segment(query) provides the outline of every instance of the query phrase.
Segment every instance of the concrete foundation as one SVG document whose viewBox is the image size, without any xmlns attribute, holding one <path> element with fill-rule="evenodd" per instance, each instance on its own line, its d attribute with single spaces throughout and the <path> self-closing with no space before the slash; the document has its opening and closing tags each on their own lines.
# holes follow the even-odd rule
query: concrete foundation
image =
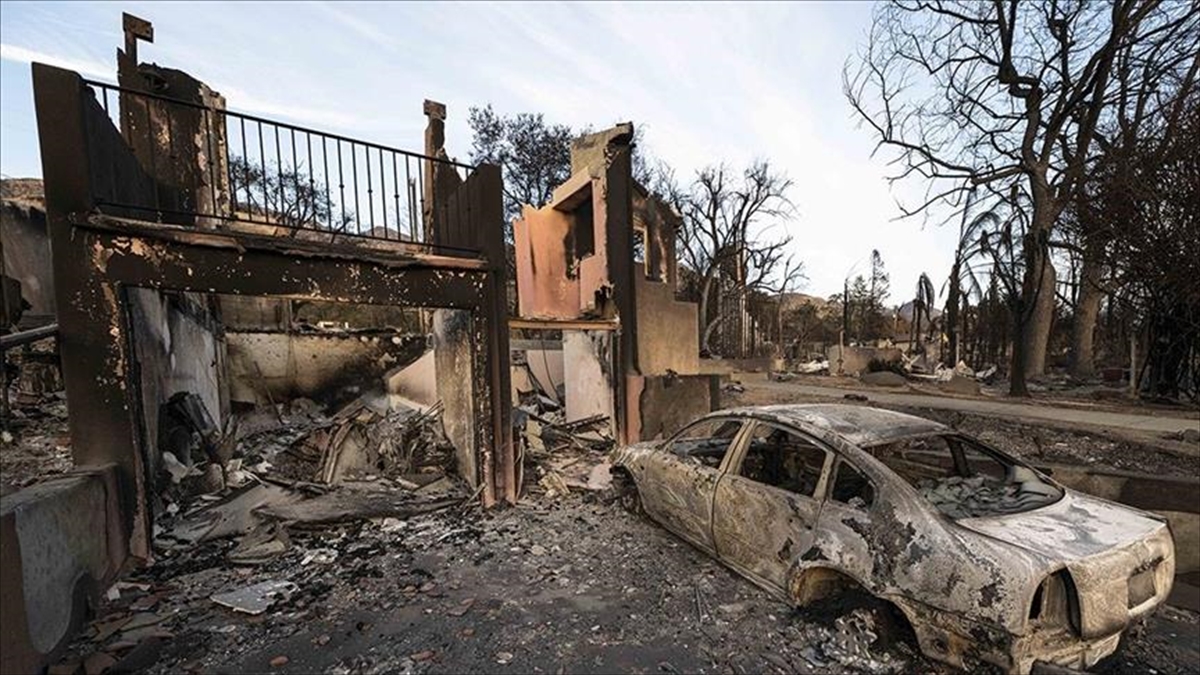
<svg viewBox="0 0 1200 675">
<path fill-rule="evenodd" d="M 112 466 L 59 476 L 0 499 L 0 601 L 3 607 L 3 629 L 0 633 L 0 673 L 36 673 L 42 664 L 56 657 L 83 624 L 105 588 L 116 579 L 125 564 L 128 547 L 118 495 L 118 474 Z"/>
</svg>

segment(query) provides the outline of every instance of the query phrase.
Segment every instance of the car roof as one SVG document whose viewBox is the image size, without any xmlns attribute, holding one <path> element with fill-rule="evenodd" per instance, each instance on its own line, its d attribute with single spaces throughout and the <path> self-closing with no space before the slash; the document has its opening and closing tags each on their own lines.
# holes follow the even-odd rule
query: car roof
<svg viewBox="0 0 1200 675">
<path fill-rule="evenodd" d="M 789 404 L 732 408 L 715 412 L 711 415 L 736 415 L 789 424 L 806 430 L 830 433 L 860 447 L 877 445 L 911 437 L 951 432 L 950 428 L 937 422 L 898 412 L 865 406 L 838 404 Z"/>
</svg>

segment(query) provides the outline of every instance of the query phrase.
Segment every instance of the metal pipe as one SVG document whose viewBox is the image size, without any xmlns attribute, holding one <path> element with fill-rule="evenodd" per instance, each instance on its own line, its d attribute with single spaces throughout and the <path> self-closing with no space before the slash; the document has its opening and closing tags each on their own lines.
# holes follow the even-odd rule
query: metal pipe
<svg viewBox="0 0 1200 675">
<path fill-rule="evenodd" d="M 57 323 L 53 323 L 45 326 L 0 336 L 0 351 L 5 351 L 11 348 L 27 344 L 50 337 L 57 337 L 59 327 Z"/>
</svg>

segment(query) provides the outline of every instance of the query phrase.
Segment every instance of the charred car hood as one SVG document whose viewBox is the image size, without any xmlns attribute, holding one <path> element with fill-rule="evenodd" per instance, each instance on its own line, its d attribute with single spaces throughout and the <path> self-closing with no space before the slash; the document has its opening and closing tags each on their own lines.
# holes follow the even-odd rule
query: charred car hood
<svg viewBox="0 0 1200 675">
<path fill-rule="evenodd" d="M 1022 548 L 1050 560 L 1069 563 L 1124 547 L 1145 539 L 1167 526 L 1147 513 L 1066 489 L 1064 497 L 1055 503 L 1036 510 L 1010 515 L 959 519 L 956 524 L 972 531 Z"/>
</svg>

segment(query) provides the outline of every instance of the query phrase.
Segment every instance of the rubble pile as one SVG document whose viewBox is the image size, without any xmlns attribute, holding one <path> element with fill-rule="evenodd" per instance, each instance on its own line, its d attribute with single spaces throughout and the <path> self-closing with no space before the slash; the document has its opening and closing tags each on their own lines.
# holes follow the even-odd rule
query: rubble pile
<svg viewBox="0 0 1200 675">
<path fill-rule="evenodd" d="M 1022 491 L 1022 485 L 982 475 L 968 478 L 951 476 L 936 480 L 922 479 L 917 486 L 922 496 L 949 517 L 956 519 L 1000 515 L 1028 510 L 1046 501 L 1046 495 Z"/>
<path fill-rule="evenodd" d="M 0 408 L 0 477 L 0 493 L 6 494 L 34 484 L 46 478 L 69 471 L 72 467 L 71 442 L 67 426 L 67 405 L 53 340 L 43 340 L 21 348 L 8 350 L 0 360 L 0 366 L 8 370 L 7 408 Z"/>
<path fill-rule="evenodd" d="M 165 418 L 177 418 L 176 427 L 192 433 L 165 432 L 167 438 L 178 437 L 174 447 L 190 443 L 183 456 L 194 459 L 198 447 L 209 460 L 207 464 L 188 466 L 164 451 L 165 466 L 173 481 L 163 495 L 166 504 L 155 527 L 155 547 L 164 552 L 186 550 L 197 543 L 232 537 L 238 540 L 226 557 L 233 564 L 259 565 L 290 549 L 288 526 L 317 526 L 372 517 L 406 516 L 438 509 L 463 501 L 463 489 L 447 475 L 453 455 L 440 426 L 441 405 L 422 410 L 411 408 L 390 409 L 365 398 L 354 401 L 328 418 L 313 402 L 299 398 L 284 409 L 254 412 L 221 436 L 206 419 L 201 405 L 188 395 L 173 397 Z M 197 474 L 201 480 L 189 482 Z"/>
<path fill-rule="evenodd" d="M 610 465 L 606 458 L 614 443 L 609 433 L 610 424 L 608 415 L 597 415 L 569 422 L 563 421 L 561 412 L 550 412 L 542 415 L 521 407 L 520 412 L 523 419 L 518 427 L 518 436 L 523 447 L 524 463 L 536 478 L 536 488 L 544 497 L 552 499 L 569 494 L 572 489 L 595 492 L 606 490 L 611 484 Z"/>
<path fill-rule="evenodd" d="M 195 395 L 179 393 L 166 404 L 160 418 L 160 444 L 165 487 L 163 493 L 169 509 L 200 494 L 214 494 L 226 488 L 238 488 L 250 481 L 267 479 L 295 484 L 336 485 L 350 479 L 386 479 L 411 490 L 446 477 L 453 463 L 453 452 L 441 429 L 441 404 L 424 409 L 405 407 L 391 409 L 386 405 L 363 397 L 327 417 L 317 404 L 305 398 L 232 419 L 225 432 L 218 431 Z"/>
<path fill-rule="evenodd" d="M 807 619 L 652 523 L 572 490 L 568 497 L 524 499 L 516 508 L 499 511 L 446 509 L 410 517 L 383 517 L 311 527 L 290 526 L 291 547 L 279 556 L 256 565 L 230 564 L 231 539 L 209 540 L 159 558 L 154 565 L 136 570 L 104 601 L 97 618 L 71 646 L 57 672 L 73 672 L 89 659 L 123 673 L 282 672 L 369 673 L 493 672 L 502 665 L 516 672 L 627 672 L 647 668 L 661 672 L 894 672 L 890 665 L 900 658 L 925 672 L 940 672 L 917 654 L 874 644 L 884 631 L 867 618 L 830 625 Z"/>
<path fill-rule="evenodd" d="M 413 408 L 380 411 L 361 399 L 342 409 L 329 420 L 317 423 L 289 445 L 280 463 L 291 463 L 290 473 L 322 484 L 337 484 L 346 479 L 367 476 L 395 476 L 409 484 L 419 486 L 445 475 L 453 463 L 452 448 L 443 435 L 440 422 L 441 404 L 436 405 L 424 411 Z"/>
<path fill-rule="evenodd" d="M 607 415 L 598 414 L 569 421 L 562 403 L 565 392 L 544 390 L 536 378 L 530 376 L 524 379 L 526 387 L 519 389 L 520 404 L 513 409 L 514 438 L 518 444 L 523 475 L 532 475 L 535 480 L 522 480 L 526 490 L 549 499 L 564 497 L 572 491 L 595 492 L 606 490 L 611 484 L 610 465 L 606 458 L 614 446 L 611 418 Z"/>
<path fill-rule="evenodd" d="M 806 644 L 800 650 L 801 657 L 820 672 L 847 672 L 892 673 L 906 672 L 908 666 L 907 661 L 891 653 L 882 651 L 872 651 L 873 647 L 880 638 L 880 632 L 876 624 L 875 617 L 870 609 L 858 608 L 838 617 L 832 627 L 817 624 L 810 627 L 804 634 Z"/>
</svg>

